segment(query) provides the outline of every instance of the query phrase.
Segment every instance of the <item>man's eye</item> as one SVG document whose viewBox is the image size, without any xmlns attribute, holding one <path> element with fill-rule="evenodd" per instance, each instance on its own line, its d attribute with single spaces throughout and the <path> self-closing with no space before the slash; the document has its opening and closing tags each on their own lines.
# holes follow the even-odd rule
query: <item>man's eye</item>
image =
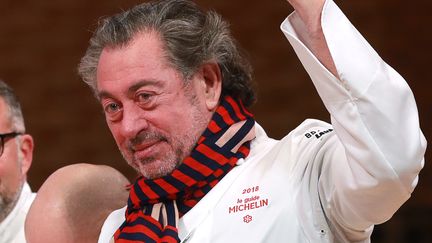
<svg viewBox="0 0 432 243">
<path fill-rule="evenodd" d="M 137 101 L 141 103 L 145 103 L 150 101 L 152 97 L 152 94 L 146 93 L 140 93 L 138 94 L 137 95 Z"/>
<path fill-rule="evenodd" d="M 104 109 L 105 111 L 105 113 L 109 114 L 113 114 L 119 111 L 120 109 L 120 105 L 116 103 L 110 103 L 106 105 Z"/>
<path fill-rule="evenodd" d="M 157 104 L 156 94 L 151 92 L 138 92 L 135 96 L 135 101 L 139 107 L 140 107 L 147 110 L 155 108 L 155 107 Z"/>
</svg>

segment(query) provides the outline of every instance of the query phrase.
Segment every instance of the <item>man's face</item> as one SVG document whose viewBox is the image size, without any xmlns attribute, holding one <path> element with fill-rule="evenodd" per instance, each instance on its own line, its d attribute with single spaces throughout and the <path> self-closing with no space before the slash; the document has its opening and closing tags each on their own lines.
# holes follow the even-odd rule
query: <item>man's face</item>
<svg viewBox="0 0 432 243">
<path fill-rule="evenodd" d="M 185 88 L 183 76 L 174 68 L 169 65 L 165 57 L 159 37 L 155 32 L 137 34 L 128 46 L 119 48 L 104 48 L 99 61 L 97 73 L 97 90 L 100 102 L 104 110 L 107 123 L 123 156 L 131 166 L 147 178 L 157 178 L 168 174 L 175 169 L 190 152 L 209 122 L 212 113 L 206 106 L 202 79 L 196 74 Z"/>
<path fill-rule="evenodd" d="M 10 212 L 18 199 L 25 177 L 22 171 L 19 153 L 18 144 L 15 138 L 5 138 L 3 153 L 0 157 L 0 223 Z M 9 117 L 9 111 L 6 104 L 2 98 L 0 98 L 0 134 L 12 132 L 12 128 Z"/>
</svg>

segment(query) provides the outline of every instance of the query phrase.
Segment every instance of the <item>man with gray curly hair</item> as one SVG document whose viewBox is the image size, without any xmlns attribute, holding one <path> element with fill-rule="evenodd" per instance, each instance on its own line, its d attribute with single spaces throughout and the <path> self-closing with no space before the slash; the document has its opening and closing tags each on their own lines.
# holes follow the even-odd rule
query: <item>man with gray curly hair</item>
<svg viewBox="0 0 432 243">
<path fill-rule="evenodd" d="M 33 147 L 33 140 L 31 135 L 25 133 L 25 128 L 23 116 L 19 102 L 13 91 L 7 84 L 0 80 L 0 243 L 20 243 L 25 242 L 24 231 L 24 223 L 27 212 L 35 196 L 26 181 L 26 175 L 32 163 Z"/>
<path fill-rule="evenodd" d="M 369 242 L 374 225 L 386 221 L 409 197 L 417 183 L 419 172 L 423 165 L 426 142 L 419 127 L 417 110 L 411 91 L 402 77 L 383 61 L 351 24 L 332 0 L 287 0 L 296 10 L 282 23 L 281 28 L 310 76 L 331 117 L 331 125 L 321 121 L 308 119 L 279 141 L 269 138 L 248 109 L 255 100 L 251 82 L 251 67 L 236 46 L 225 21 L 213 11 L 204 11 L 188 0 L 162 0 L 142 4 L 101 21 L 79 66 L 79 71 L 84 81 L 90 85 L 103 108 L 108 126 L 125 160 L 141 174 L 131 188 L 127 206 L 112 213 L 106 220 L 98 242 Z"/>
</svg>

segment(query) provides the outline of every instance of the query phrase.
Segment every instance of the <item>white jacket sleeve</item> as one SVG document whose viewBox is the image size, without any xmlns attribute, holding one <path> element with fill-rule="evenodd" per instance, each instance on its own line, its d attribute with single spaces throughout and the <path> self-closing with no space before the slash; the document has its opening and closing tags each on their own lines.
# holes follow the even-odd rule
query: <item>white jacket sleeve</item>
<svg viewBox="0 0 432 243">
<path fill-rule="evenodd" d="M 333 76 L 316 58 L 302 42 L 305 27 L 295 12 L 283 22 L 281 28 L 291 44 L 311 78 L 325 106 L 331 115 L 331 121 L 339 140 L 328 152 L 323 161 L 323 170 L 319 182 L 321 202 L 328 218 L 346 231 L 363 231 L 378 223 L 386 221 L 409 197 L 417 183 L 419 172 L 423 166 L 426 141 L 419 127 L 418 113 L 412 92 L 403 78 L 382 60 L 367 42 L 352 25 L 332 0 L 328 0 L 324 6 L 321 19 L 323 31 L 331 54 L 336 66 L 340 80 Z"/>
</svg>

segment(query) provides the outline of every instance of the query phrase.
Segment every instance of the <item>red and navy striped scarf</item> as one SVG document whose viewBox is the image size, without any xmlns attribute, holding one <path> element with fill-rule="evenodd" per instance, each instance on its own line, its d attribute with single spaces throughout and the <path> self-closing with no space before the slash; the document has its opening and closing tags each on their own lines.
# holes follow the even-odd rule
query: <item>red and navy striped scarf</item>
<svg viewBox="0 0 432 243">
<path fill-rule="evenodd" d="M 237 102 L 229 96 L 225 96 L 213 115 L 209 124 L 189 156 L 184 159 L 181 165 L 170 174 L 160 178 L 151 180 L 141 177 L 135 182 L 130 191 L 126 213 L 126 220 L 115 233 L 114 238 L 115 242 L 144 242 L 148 243 L 165 242 L 179 242 L 177 225 L 179 218 L 185 214 L 219 182 L 236 164 L 238 159 L 247 157 L 250 150 L 250 142 L 255 136 L 253 115 L 244 108 L 241 102 Z"/>
</svg>

